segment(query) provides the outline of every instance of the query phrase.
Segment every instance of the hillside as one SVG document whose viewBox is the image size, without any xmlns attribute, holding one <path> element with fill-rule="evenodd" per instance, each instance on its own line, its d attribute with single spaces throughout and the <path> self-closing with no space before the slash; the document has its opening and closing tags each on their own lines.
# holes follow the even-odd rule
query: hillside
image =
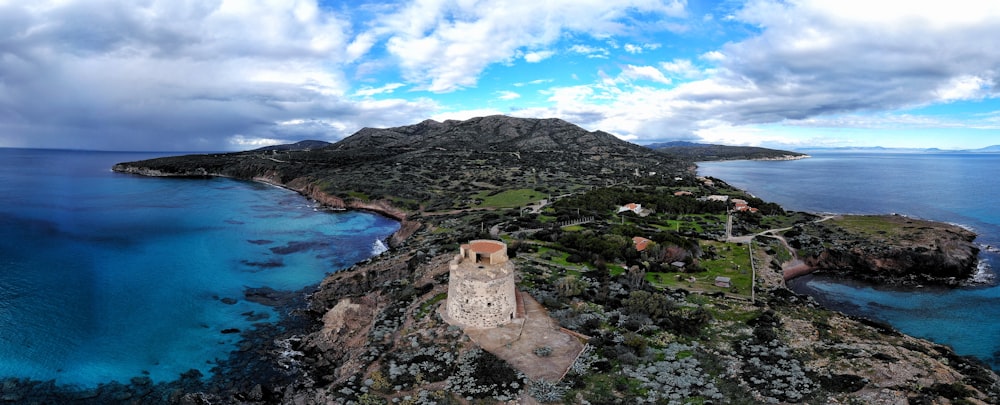
<svg viewBox="0 0 1000 405">
<path fill-rule="evenodd" d="M 739 160 L 785 160 L 809 157 L 802 153 L 757 147 L 716 145 L 678 141 L 652 144 L 646 146 L 659 152 L 680 158 L 696 161 Z"/>
<path fill-rule="evenodd" d="M 333 149 L 348 150 L 373 147 L 394 149 L 401 148 L 418 150 L 436 149 L 488 152 L 547 152 L 596 153 L 616 155 L 635 154 L 643 155 L 648 154 L 641 147 L 621 140 L 607 133 L 599 131 L 589 132 L 575 125 L 559 119 L 526 119 L 503 116 L 489 116 L 460 121 L 450 120 L 443 122 L 427 120 L 415 125 L 383 129 L 365 128 L 337 143 Z"/>
<path fill-rule="evenodd" d="M 561 195 L 583 187 L 600 186 L 626 181 L 640 181 L 644 178 L 686 175 L 687 160 L 655 153 L 646 148 L 626 142 L 604 132 L 591 132 L 559 119 L 525 119 L 500 116 L 492 116 L 460 121 L 437 122 L 428 120 L 415 125 L 383 129 L 366 128 L 328 147 L 312 150 L 279 148 L 224 154 L 180 156 L 149 160 L 138 165 L 129 163 L 116 166 L 117 171 L 142 170 L 144 174 L 166 174 L 192 176 L 218 175 L 246 179 L 258 178 L 298 188 L 311 188 L 343 199 L 388 200 L 398 207 L 413 211 L 433 211 L 463 208 L 480 193 L 510 189 L 532 189 L 543 195 Z"/>
<path fill-rule="evenodd" d="M 255 151 L 278 151 L 301 150 L 319 149 L 327 147 L 331 145 L 331 143 L 317 140 L 305 140 L 291 144 L 287 144 L 268 146 L 256 149 Z"/>
<path fill-rule="evenodd" d="M 900 242 L 864 230 L 896 225 L 865 221 L 865 228 L 816 227 L 816 216 L 786 211 L 715 179 L 697 178 L 690 169 L 692 161 L 624 142 L 604 132 L 591 132 L 560 120 L 536 120 L 494 116 L 461 121 L 427 121 L 411 126 L 363 130 L 329 147 L 309 150 L 274 150 L 165 158 L 114 165 L 118 172 L 157 176 L 221 176 L 266 181 L 294 189 L 329 206 L 366 209 L 384 213 L 404 222 L 389 252 L 328 276 L 312 291 L 287 293 L 265 289 L 248 289 L 246 299 L 282 306 L 282 312 L 298 315 L 300 323 L 244 332 L 245 344 L 203 385 L 170 388 L 180 403 L 374 403 L 449 404 L 514 402 L 571 403 L 990 403 L 1000 398 L 999 378 L 982 362 L 955 354 L 952 349 L 900 334 L 886 325 L 829 311 L 783 287 L 785 265 L 798 254 L 806 257 L 829 240 L 844 246 L 891 246 Z M 484 238 L 505 240 L 520 275 L 518 289 L 538 302 L 560 327 L 586 336 L 586 348 L 560 382 L 532 380 L 493 353 L 480 349 L 462 330 L 446 324 L 438 312 L 448 294 L 448 264 L 462 243 Z M 796 250 L 774 238 L 754 237 L 775 229 L 800 230 L 786 235 Z M 735 213 L 718 196 L 739 200 L 756 209 Z M 554 348 L 538 347 L 522 356 L 543 358 Z M 619 207 L 631 203 L 642 204 L 622 213 Z M 928 228 L 927 241 L 941 240 Z M 635 237 L 647 239 L 640 252 Z"/>
</svg>

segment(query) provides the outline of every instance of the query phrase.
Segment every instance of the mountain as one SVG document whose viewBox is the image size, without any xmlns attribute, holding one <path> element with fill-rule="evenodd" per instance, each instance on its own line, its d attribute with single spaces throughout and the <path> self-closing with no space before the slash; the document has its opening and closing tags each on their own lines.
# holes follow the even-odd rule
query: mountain
<svg viewBox="0 0 1000 405">
<path fill-rule="evenodd" d="M 304 140 L 291 144 L 273 145 L 256 149 L 256 151 L 277 151 L 300 150 L 320 149 L 332 145 L 331 143 L 318 140 Z"/>
<path fill-rule="evenodd" d="M 343 199 L 387 199 L 397 207 L 428 210 L 453 209 L 477 198 L 477 193 L 508 189 L 529 189 L 552 195 L 564 194 L 582 187 L 605 186 L 610 181 L 625 181 L 641 176 L 682 176 L 690 165 L 686 159 L 655 152 L 647 148 L 624 141 L 605 132 L 588 130 L 559 119 L 531 119 L 502 116 L 489 116 L 460 121 L 439 122 L 428 120 L 413 125 L 391 128 L 365 128 L 330 146 L 317 149 L 268 149 L 224 154 L 179 156 L 116 165 L 115 170 L 157 175 L 209 176 L 216 175 L 236 178 L 265 180 L 297 189 L 317 191 Z"/>
<path fill-rule="evenodd" d="M 806 154 L 795 152 L 757 147 L 735 146 L 704 144 L 682 141 L 650 144 L 646 146 L 657 151 L 681 158 L 697 161 L 740 160 L 787 160 L 808 157 Z"/>
<path fill-rule="evenodd" d="M 337 143 L 334 148 L 340 150 L 368 148 L 436 149 L 503 152 L 529 152 L 554 151 L 584 153 L 644 154 L 643 148 L 619 139 L 610 134 L 600 131 L 589 132 L 575 125 L 560 119 L 528 119 L 497 115 L 474 118 L 464 121 L 449 120 L 444 122 L 429 120 L 414 125 L 385 129 L 365 128 Z"/>
<path fill-rule="evenodd" d="M 1000 145 L 993 145 L 991 146 L 990 146 L 978 149 L 971 150 L 968 152 L 987 153 L 996 153 L 1000 152 Z"/>
</svg>

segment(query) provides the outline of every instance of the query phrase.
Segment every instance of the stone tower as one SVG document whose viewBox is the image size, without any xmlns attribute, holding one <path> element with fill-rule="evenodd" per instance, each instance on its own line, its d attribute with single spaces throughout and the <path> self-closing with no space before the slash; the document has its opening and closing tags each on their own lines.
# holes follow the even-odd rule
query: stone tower
<svg viewBox="0 0 1000 405">
<path fill-rule="evenodd" d="M 508 261 L 506 245 L 502 242 L 491 240 L 474 240 L 469 243 L 461 245 L 459 254 L 450 263 L 450 273 L 447 303 L 447 312 L 452 321 L 468 327 L 493 328 L 510 322 L 514 319 L 516 311 L 515 278 L 514 265 Z"/>
</svg>

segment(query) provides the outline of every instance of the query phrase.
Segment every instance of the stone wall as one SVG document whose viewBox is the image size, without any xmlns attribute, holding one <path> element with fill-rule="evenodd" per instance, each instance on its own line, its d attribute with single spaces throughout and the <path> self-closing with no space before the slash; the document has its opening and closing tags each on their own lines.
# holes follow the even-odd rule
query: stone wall
<svg viewBox="0 0 1000 405">
<path fill-rule="evenodd" d="M 447 313 L 452 320 L 465 326 L 487 328 L 500 326 L 513 320 L 516 312 L 515 275 L 513 264 L 506 260 L 506 247 L 497 252 L 488 252 L 486 256 L 480 255 L 463 245 L 461 253 L 454 258 L 450 264 L 450 272 Z"/>
</svg>

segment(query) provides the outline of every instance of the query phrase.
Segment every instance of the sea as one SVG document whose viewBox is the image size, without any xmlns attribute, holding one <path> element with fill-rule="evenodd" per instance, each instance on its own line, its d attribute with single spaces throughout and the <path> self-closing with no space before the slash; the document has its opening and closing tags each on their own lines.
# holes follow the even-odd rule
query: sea
<svg viewBox="0 0 1000 405">
<path fill-rule="evenodd" d="M 979 270 L 973 283 L 954 289 L 929 287 L 901 290 L 813 275 L 796 278 L 789 283 L 790 289 L 810 295 L 826 306 L 849 314 L 863 316 L 889 323 L 902 332 L 952 347 L 958 354 L 974 356 L 1000 371 L 1000 290 L 996 275 L 1000 262 L 997 248 L 1000 244 L 1000 187 L 996 184 L 1000 170 L 1000 153 L 870 153 L 813 151 L 810 158 L 788 161 L 736 161 L 699 163 L 698 174 L 719 178 L 762 199 L 782 205 L 786 210 L 843 214 L 894 214 L 957 224 L 972 230 L 978 234 L 976 241 L 981 247 Z"/>
<path fill-rule="evenodd" d="M 327 210 L 295 192 L 265 184 L 221 178 L 203 179 L 152 178 L 111 172 L 114 163 L 153 158 L 170 154 L 18 149 L 0 148 L 0 377 L 27 378 L 85 389 L 112 381 L 127 383 L 132 377 L 147 376 L 156 383 L 172 381 L 193 368 L 210 377 L 213 365 L 237 348 L 241 334 L 259 322 L 275 322 L 284 315 L 273 308 L 245 300 L 244 290 L 263 287 L 294 292 L 319 283 L 326 275 L 385 251 L 384 240 L 400 227 L 395 220 L 367 212 Z"/>
</svg>

